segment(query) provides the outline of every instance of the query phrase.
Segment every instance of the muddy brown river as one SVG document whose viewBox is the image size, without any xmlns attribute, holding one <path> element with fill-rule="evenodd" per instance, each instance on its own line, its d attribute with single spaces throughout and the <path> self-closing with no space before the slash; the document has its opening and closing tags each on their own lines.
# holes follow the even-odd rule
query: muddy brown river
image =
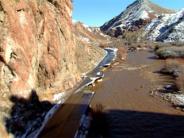
<svg viewBox="0 0 184 138">
<path fill-rule="evenodd" d="M 103 107 L 101 115 L 97 115 L 92 124 L 88 138 L 89 137 L 96 137 L 129 138 L 163 138 L 184 137 L 184 113 L 181 111 L 175 109 L 167 102 L 158 97 L 154 97 L 150 95 L 150 92 L 156 88 L 166 84 L 172 84 L 172 79 L 166 76 L 162 76 L 156 72 L 164 66 L 164 61 L 154 59 L 154 55 L 147 51 L 138 51 L 136 52 L 129 53 L 127 60 L 123 63 L 116 65 L 107 71 L 105 73 L 105 78 L 103 82 L 97 84 L 94 89 L 95 93 L 94 97 L 92 100 L 91 105 L 94 110 L 99 107 Z"/>
<path fill-rule="evenodd" d="M 91 88 L 95 93 L 91 101 L 91 95 L 88 88 L 71 96 L 57 111 L 50 120 L 49 120 L 40 134 L 39 137 L 46 138 L 74 137 L 79 126 L 81 116 L 88 106 L 89 102 L 93 110 L 92 114 L 93 118 L 89 131 L 88 138 L 99 138 L 103 137 L 112 138 L 178 138 L 184 138 L 184 112 L 174 109 L 171 104 L 156 96 L 150 95 L 150 92 L 165 85 L 174 83 L 173 82 L 172 78 L 157 73 L 164 65 L 164 61 L 155 59 L 153 54 L 148 51 L 138 51 L 129 53 L 127 59 L 124 63 L 117 64 L 104 72 L 105 76 L 102 82 L 97 83 L 96 86 Z"/>
</svg>

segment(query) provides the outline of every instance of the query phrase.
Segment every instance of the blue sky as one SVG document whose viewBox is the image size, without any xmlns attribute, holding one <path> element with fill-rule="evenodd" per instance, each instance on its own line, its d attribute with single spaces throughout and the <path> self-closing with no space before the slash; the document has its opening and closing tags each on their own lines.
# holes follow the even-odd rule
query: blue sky
<svg viewBox="0 0 184 138">
<path fill-rule="evenodd" d="M 73 19 L 78 20 L 76 21 L 81 21 L 88 25 L 93 26 L 99 26 L 101 25 L 113 17 L 121 13 L 128 5 L 134 1 L 135 0 L 73 0 L 74 6 L 73 4 L 74 9 L 73 14 Z M 178 10 L 182 8 L 184 8 L 184 0 L 151 0 L 151 1 L 167 8 Z"/>
</svg>

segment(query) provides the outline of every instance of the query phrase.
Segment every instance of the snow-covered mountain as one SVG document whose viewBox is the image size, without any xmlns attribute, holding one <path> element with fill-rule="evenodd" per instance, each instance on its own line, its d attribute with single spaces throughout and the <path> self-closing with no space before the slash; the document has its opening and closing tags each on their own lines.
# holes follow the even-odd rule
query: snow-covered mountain
<svg viewBox="0 0 184 138">
<path fill-rule="evenodd" d="M 124 11 L 119 15 L 115 17 L 111 20 L 107 22 L 102 26 L 101 25 L 101 30 L 108 34 L 109 35 L 117 37 L 117 36 L 121 35 L 126 31 L 135 31 L 141 28 L 151 22 L 152 19 L 156 18 L 162 14 L 168 13 L 172 13 L 173 11 L 163 8 L 155 4 L 148 0 L 137 0 L 131 4 L 127 7 L 125 11 Z"/>
<path fill-rule="evenodd" d="M 146 28 L 145 33 L 146 38 L 149 40 L 156 41 L 173 42 L 184 42 L 184 9 L 183 9 L 178 12 L 173 14 L 167 14 L 160 16 L 152 21 Z"/>
</svg>

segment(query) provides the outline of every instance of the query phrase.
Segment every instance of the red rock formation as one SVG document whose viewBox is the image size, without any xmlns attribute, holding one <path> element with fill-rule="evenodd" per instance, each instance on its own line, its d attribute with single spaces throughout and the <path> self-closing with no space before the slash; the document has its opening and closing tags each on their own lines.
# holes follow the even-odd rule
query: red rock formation
<svg viewBox="0 0 184 138">
<path fill-rule="evenodd" d="M 0 36 L 1 39 L 0 44 L 0 58 L 1 84 L 5 90 L 6 89 L 14 94 L 17 94 L 22 96 L 26 96 L 31 89 L 35 88 L 40 87 L 45 89 L 51 87 L 55 87 L 56 83 L 63 89 L 68 88 L 73 86 L 79 78 L 79 74 L 77 69 L 75 57 L 75 43 L 72 31 L 72 26 L 71 15 L 72 5 L 70 0 L 60 0 L 50 1 L 33 0 L 29 1 L 21 0 L 0 0 L 0 15 L 1 19 L 0 27 L 1 31 Z"/>
</svg>

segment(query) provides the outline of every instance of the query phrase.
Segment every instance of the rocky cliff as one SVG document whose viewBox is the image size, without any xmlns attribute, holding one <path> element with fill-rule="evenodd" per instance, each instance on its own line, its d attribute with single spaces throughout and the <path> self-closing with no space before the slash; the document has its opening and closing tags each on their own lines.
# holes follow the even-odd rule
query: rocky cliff
<svg viewBox="0 0 184 138">
<path fill-rule="evenodd" d="M 1 122 L 0 127 L 0 137 L 6 137 L 6 131 L 3 126 L 3 116 L 8 115 L 11 105 L 9 98 L 12 94 L 21 97 L 28 97 L 32 89 L 36 89 L 40 99 L 49 100 L 53 100 L 53 94 L 57 91 L 65 91 L 77 84 L 81 79 L 81 75 L 82 73 L 92 69 L 96 65 L 92 61 L 97 63 L 104 57 L 104 51 L 95 47 L 86 47 L 84 44 L 80 51 L 78 51 L 78 43 L 71 17 L 72 15 L 72 2 L 68 0 L 0 0 L 0 73 L 1 71 L 0 80 L 0 118 Z M 88 60 L 89 54 L 85 54 L 86 51 L 91 52 L 95 51 L 95 49 L 98 49 L 98 56 L 90 57 L 91 61 L 86 62 L 93 65 L 85 69 L 79 64 L 79 60 L 77 58 L 79 52 L 85 58 L 82 60 Z"/>
<path fill-rule="evenodd" d="M 58 0 L 56 1 L 38 0 L 27 1 L 23 0 L 13 0 L 9 1 L 5 0 L 1 0 L 0 6 L 1 10 L 1 22 L 0 27 L 1 31 L 0 35 L 1 41 L 0 40 L 1 48 L 0 58 L 1 82 L 1 91 L 7 90 L 11 92 L 11 94 L 17 94 L 22 96 L 26 96 L 29 92 L 29 90 L 34 88 L 39 87 L 45 88 L 54 87 L 55 83 L 56 82 L 60 81 L 59 85 L 64 89 L 66 85 L 70 82 L 70 87 L 76 83 L 79 78 L 79 74 L 77 69 L 75 55 L 75 43 L 72 31 L 71 11 L 72 9 L 71 2 L 68 0 Z"/>
</svg>

